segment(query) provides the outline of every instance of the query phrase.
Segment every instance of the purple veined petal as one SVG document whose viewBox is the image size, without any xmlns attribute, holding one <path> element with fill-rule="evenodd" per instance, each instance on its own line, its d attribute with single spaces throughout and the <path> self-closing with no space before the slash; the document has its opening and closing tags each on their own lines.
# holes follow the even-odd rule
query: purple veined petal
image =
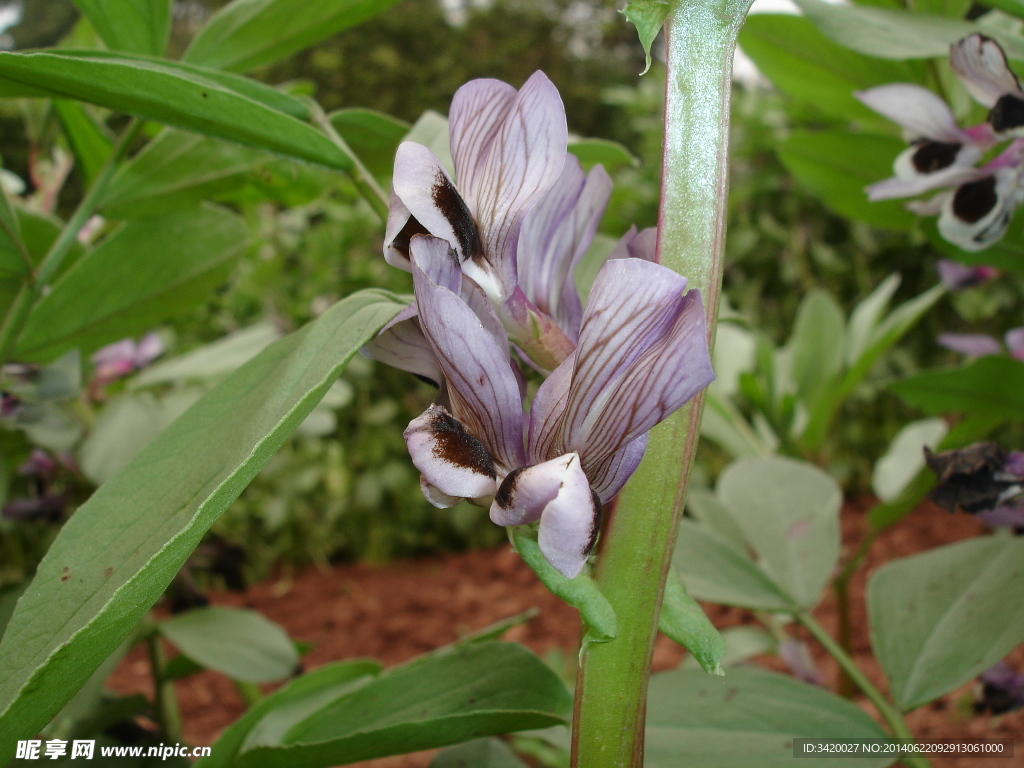
<svg viewBox="0 0 1024 768">
<path fill-rule="evenodd" d="M 379 334 L 361 349 L 361 354 L 370 359 L 376 360 L 392 367 L 423 377 L 439 385 L 443 382 L 444 377 L 435 355 L 420 326 L 416 304 L 412 303 L 381 330 Z"/>
<path fill-rule="evenodd" d="M 642 460 L 647 444 L 647 433 L 643 433 L 623 448 L 601 461 L 596 463 L 589 473 L 593 489 L 603 503 L 607 504 L 621 489 L 636 470 Z"/>
<path fill-rule="evenodd" d="M 1002 238 L 1006 231 L 1018 202 L 1016 198 L 1016 171 L 1012 168 L 1003 168 L 980 179 L 962 184 L 944 201 L 938 222 L 938 229 L 942 237 L 965 250 L 975 252 L 983 250 Z"/>
<path fill-rule="evenodd" d="M 459 294 L 462 299 L 474 312 L 484 328 L 491 336 L 506 357 L 510 357 L 510 348 L 507 332 L 495 312 L 493 306 L 481 288 L 474 281 L 464 277 L 461 282 Z"/>
<path fill-rule="evenodd" d="M 557 182 L 527 215 L 524 221 L 517 247 L 518 282 L 526 296 L 540 311 L 552 317 L 569 337 L 577 336 L 583 309 L 573 279 L 573 271 L 593 239 L 611 194 L 612 186 L 610 178 L 601 166 L 596 166 L 586 175 L 575 155 L 567 155 L 562 172 Z"/>
<path fill-rule="evenodd" d="M 394 191 L 399 200 L 426 232 L 449 242 L 456 252 L 460 261 L 483 258 L 482 245 L 476 223 L 468 207 L 440 162 L 428 148 L 413 142 L 402 142 L 396 153 L 393 181 Z M 395 208 L 397 217 L 401 210 Z"/>
<path fill-rule="evenodd" d="M 457 90 L 452 100 L 449 115 L 450 146 L 458 185 L 471 211 L 475 211 L 480 189 L 480 181 L 487 156 L 493 142 L 514 104 L 517 92 L 511 85 L 495 79 L 476 79 L 465 84 Z"/>
<path fill-rule="evenodd" d="M 1002 354 L 1003 350 L 998 340 L 985 334 L 955 333 L 942 333 L 936 338 L 939 344 L 948 349 L 970 357 L 978 357 Z"/>
<path fill-rule="evenodd" d="M 565 452 L 558 442 L 560 436 L 560 429 L 567 401 L 575 363 L 575 353 L 573 353 L 544 380 L 534 397 L 529 413 L 529 437 L 527 451 L 528 459 L 534 463 L 543 462 Z"/>
<path fill-rule="evenodd" d="M 538 71 L 531 76 L 519 91 L 513 104 L 478 171 L 475 212 L 484 246 L 485 258 L 473 257 L 463 263 L 464 272 L 481 286 L 495 303 L 503 302 L 517 282 L 516 246 L 523 220 L 528 211 L 556 183 L 564 163 L 568 136 L 563 104 L 556 88 L 544 74 Z"/>
<path fill-rule="evenodd" d="M 447 383 L 454 416 L 465 425 L 468 431 L 484 443 L 496 462 L 507 471 L 524 463 L 522 400 L 518 383 L 506 351 L 501 349 L 473 311 L 455 292 L 432 281 L 419 265 L 427 250 L 435 251 L 441 247 L 436 239 L 420 236 L 413 240 L 411 250 L 415 292 L 421 327 L 436 356 Z M 451 491 L 435 483 L 444 493 Z"/>
<path fill-rule="evenodd" d="M 969 167 L 954 167 L 930 174 L 924 174 L 911 178 L 892 177 L 864 187 L 870 202 L 914 196 L 934 189 L 962 184 L 989 175 L 985 170 Z"/>
<path fill-rule="evenodd" d="M 452 496 L 444 493 L 435 487 L 421 474 L 420 479 L 420 485 L 421 491 L 429 503 L 433 506 L 440 509 L 447 509 L 455 506 L 463 500 L 463 497 Z"/>
<path fill-rule="evenodd" d="M 665 267 L 638 259 L 608 261 L 596 278 L 585 311 L 569 397 L 562 427 L 562 444 L 568 450 L 579 450 L 588 471 L 659 422 L 710 383 L 714 379 L 707 343 L 703 305 L 698 291 L 683 294 L 687 280 Z"/>
<path fill-rule="evenodd" d="M 441 406 L 433 405 L 409 424 L 403 434 L 413 463 L 422 475 L 421 488 L 425 484 L 450 498 L 473 498 L 494 493 L 497 487 L 496 472 L 492 458 L 485 445 L 466 430 L 465 426 Z M 425 491 L 425 497 L 434 504 L 444 498 Z"/>
<path fill-rule="evenodd" d="M 1009 67 L 1004 53 L 997 42 L 981 34 L 972 34 L 951 45 L 949 61 L 952 69 L 964 83 L 974 99 L 986 107 L 994 107 L 1001 96 L 1008 94 L 1022 95 L 1019 81 Z"/>
<path fill-rule="evenodd" d="M 409 246 L 411 238 L 417 234 L 427 234 L 426 229 L 411 214 L 392 187 L 390 191 L 390 200 L 384 240 L 384 253 L 385 261 L 390 265 L 405 271 L 411 271 L 409 256 Z"/>
<path fill-rule="evenodd" d="M 949 259 L 939 259 L 936 264 L 936 268 L 943 285 L 950 291 L 959 291 L 978 286 L 999 276 L 999 271 L 992 267 L 983 265 L 968 266 Z"/>
<path fill-rule="evenodd" d="M 1004 338 L 1006 346 L 1009 352 L 1014 358 L 1024 361 L 1024 326 L 1010 329 L 1006 334 Z"/>
<path fill-rule="evenodd" d="M 951 110 L 944 100 L 932 91 L 917 85 L 905 83 L 893 83 L 861 91 L 854 92 L 854 96 L 869 108 L 908 130 L 916 138 L 925 138 L 941 142 L 960 143 L 966 140 Z"/>
</svg>

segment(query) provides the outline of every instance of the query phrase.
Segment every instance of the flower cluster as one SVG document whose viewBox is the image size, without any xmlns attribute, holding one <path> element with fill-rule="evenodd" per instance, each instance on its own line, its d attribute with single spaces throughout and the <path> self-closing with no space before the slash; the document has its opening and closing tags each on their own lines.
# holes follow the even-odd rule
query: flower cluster
<svg viewBox="0 0 1024 768">
<path fill-rule="evenodd" d="M 909 197 L 942 188 L 942 192 L 932 198 L 910 202 L 907 207 L 921 215 L 938 215 L 938 229 L 944 238 L 967 251 L 981 251 L 1002 238 L 1017 207 L 1024 201 L 1024 91 L 997 42 L 980 34 L 973 34 L 951 45 L 949 63 L 975 100 L 990 110 L 985 123 L 961 129 L 948 105 L 933 92 L 917 85 L 896 83 L 862 91 L 855 94 L 865 105 L 902 126 L 912 145 L 894 161 L 894 177 L 866 187 L 870 201 Z"/>
<path fill-rule="evenodd" d="M 643 458 L 647 432 L 713 380 L 700 293 L 686 292 L 686 279 L 655 262 L 655 231 L 628 232 L 598 273 L 584 307 L 573 280 L 574 270 L 591 243 L 611 192 L 610 179 L 599 165 L 586 174 L 568 150 L 564 108 L 555 86 L 538 71 L 518 90 L 496 80 L 473 80 L 455 93 L 450 112 L 450 139 L 455 179 L 428 148 L 408 141 L 398 147 L 384 250 L 386 261 L 413 274 L 415 302 L 398 315 L 363 352 L 369 356 L 433 381 L 440 389 L 435 403 L 410 423 L 404 435 L 426 499 L 442 509 L 467 499 L 490 508 L 491 520 L 506 527 L 539 521 L 538 543 L 547 560 L 568 578 L 580 573 L 599 533 L 603 511 Z M 531 398 L 524 372 L 544 378 Z"/>
</svg>

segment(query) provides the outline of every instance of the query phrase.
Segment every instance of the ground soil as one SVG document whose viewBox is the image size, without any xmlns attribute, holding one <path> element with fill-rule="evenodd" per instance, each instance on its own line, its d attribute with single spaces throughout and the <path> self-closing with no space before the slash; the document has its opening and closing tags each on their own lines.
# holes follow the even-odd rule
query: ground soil
<svg viewBox="0 0 1024 768">
<path fill-rule="evenodd" d="M 214 604 L 254 608 L 285 627 L 292 637 L 313 646 L 302 662 L 308 670 L 332 660 L 371 657 L 392 666 L 506 617 L 537 607 L 538 616 L 506 633 L 506 639 L 522 642 L 538 653 L 572 664 L 579 637 L 578 614 L 546 591 L 533 574 L 507 546 L 499 549 L 392 562 L 385 566 L 346 563 L 324 571 L 313 568 L 254 586 L 244 593 L 216 593 L 209 596 Z M 864 600 L 865 581 L 870 572 L 887 561 L 983 533 L 985 528 L 966 515 L 951 515 L 927 503 L 878 538 L 851 586 L 854 658 L 874 683 L 884 690 L 884 677 L 871 654 Z M 970 684 L 907 716 L 910 728 L 920 738 L 1012 737 L 1024 736 L 1024 710 L 997 717 L 972 714 Z M 188 741 L 208 746 L 245 708 L 233 684 L 216 673 L 203 672 L 176 683 Z M 109 682 L 120 693 L 152 693 L 146 656 L 138 649 L 126 658 Z M 865 531 L 864 514 L 871 500 L 848 501 L 843 512 L 844 550 L 854 549 Z M 934 768 L 995 768 L 1024 765 L 1024 742 L 1018 738 L 1015 759 L 933 759 Z M 674 668 L 685 658 L 685 651 L 666 638 L 658 636 L 652 664 L 655 672 Z M 705 610 L 719 628 L 757 622 L 749 611 L 708 605 Z M 426 768 L 431 752 L 359 763 L 363 768 Z M 838 667 L 805 635 L 832 691 L 838 687 Z M 835 635 L 838 615 L 830 594 L 814 615 Z M 756 663 L 776 669 L 785 669 L 776 657 L 760 657 Z M 1024 645 L 1009 660 L 1019 669 L 1024 669 Z M 869 703 L 857 699 L 865 709 L 874 714 Z"/>
</svg>

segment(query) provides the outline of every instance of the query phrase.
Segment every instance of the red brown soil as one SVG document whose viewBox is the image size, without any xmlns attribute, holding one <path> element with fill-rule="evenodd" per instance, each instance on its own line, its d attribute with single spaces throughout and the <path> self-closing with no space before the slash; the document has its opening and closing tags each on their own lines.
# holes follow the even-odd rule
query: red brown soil
<svg viewBox="0 0 1024 768">
<path fill-rule="evenodd" d="M 393 666 L 499 620 L 536 607 L 540 613 L 526 624 L 513 628 L 504 637 L 524 644 L 543 656 L 558 651 L 568 665 L 574 661 L 579 635 L 578 614 L 546 591 L 533 574 L 508 547 L 499 549 L 394 562 L 384 567 L 364 564 L 339 565 L 326 572 L 314 569 L 254 586 L 243 594 L 217 593 L 210 596 L 215 604 L 254 608 L 285 627 L 292 637 L 313 646 L 303 662 L 308 670 L 332 660 L 371 657 Z M 878 538 L 851 584 L 854 658 L 873 682 L 885 691 L 884 675 L 870 652 L 864 594 L 866 579 L 873 569 L 891 560 L 983 533 L 985 528 L 966 515 L 951 515 L 927 503 Z M 1011 738 L 1024 734 L 1024 710 L 997 717 L 971 714 L 970 684 L 908 715 L 910 730 L 920 738 Z M 187 738 L 192 744 L 209 745 L 245 708 L 232 683 L 216 673 L 203 672 L 176 683 Z M 118 692 L 152 694 L 148 663 L 138 648 L 114 673 L 109 685 Z M 856 547 L 865 530 L 864 513 L 871 500 L 851 500 L 843 510 L 843 542 L 848 551 Z M 1017 741 L 1018 756 L 1012 759 L 938 758 L 931 761 L 935 768 L 994 768 L 1024 765 L 1024 742 Z M 660 635 L 654 650 L 653 667 L 657 672 L 677 667 L 686 651 Z M 719 628 L 757 622 L 749 611 L 708 605 L 705 610 Z M 433 752 L 359 763 L 365 768 L 426 768 Z M 839 674 L 836 664 L 805 634 L 830 689 L 837 690 Z M 815 612 L 817 619 L 835 636 L 838 615 L 831 593 Z M 767 668 L 784 669 L 776 657 L 763 657 L 756 660 Z M 1024 645 L 1010 657 L 1016 668 L 1024 667 Z M 862 698 L 857 701 L 874 715 L 871 705 Z"/>
</svg>

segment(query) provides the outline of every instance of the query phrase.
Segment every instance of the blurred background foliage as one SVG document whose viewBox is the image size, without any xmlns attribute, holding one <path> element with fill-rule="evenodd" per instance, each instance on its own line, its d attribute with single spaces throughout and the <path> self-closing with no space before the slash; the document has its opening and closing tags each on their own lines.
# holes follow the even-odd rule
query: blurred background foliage
<svg viewBox="0 0 1024 768">
<path fill-rule="evenodd" d="M 634 222 L 639 228 L 656 224 L 660 153 L 663 67 L 638 79 L 644 57 L 633 31 L 609 5 L 570 0 L 405 0 L 401 6 L 280 63 L 258 69 L 252 75 L 274 84 L 291 81 L 293 90 L 315 94 L 327 110 L 367 106 L 413 124 L 426 109 L 445 113 L 454 90 L 473 77 L 495 77 L 519 86 L 535 69 L 543 69 L 561 89 L 572 133 L 622 142 L 637 159 L 612 171 L 616 189 L 601 232 L 617 238 Z M 378 561 L 426 552 L 498 544 L 506 535 L 475 506 L 440 512 L 424 502 L 401 435 L 405 425 L 431 401 L 432 389 L 407 375 L 368 360 L 356 359 L 317 418 L 292 439 L 213 528 L 214 541 L 244 551 L 248 577 L 264 577 L 275 563 L 287 568 L 345 558 Z M 814 287 L 827 289 L 846 313 L 893 271 L 903 276 L 895 302 L 914 297 L 936 282 L 936 253 L 921 231 L 885 231 L 840 217 L 785 170 L 776 151 L 795 129 L 843 127 L 842 121 L 773 89 L 763 78 L 752 77 L 734 87 L 730 207 L 724 296 L 739 322 L 779 346 L 786 342 L 800 300 Z M 265 320 L 281 332 L 297 328 L 354 290 L 372 285 L 408 293 L 410 276 L 387 266 L 380 255 L 382 226 L 345 178 L 292 166 L 277 175 L 270 166 L 253 173 L 258 194 L 236 194 L 226 200 L 245 216 L 252 243 L 228 280 L 205 302 L 160 328 L 171 350 L 178 355 Z M 852 493 L 868 489 L 872 464 L 914 412 L 878 384 L 888 377 L 956 360 L 933 341 L 941 330 L 1005 331 L 1021 306 L 1022 282 L 1015 276 L 942 300 L 840 410 L 840 442 L 828 446 L 828 465 Z M 6 167 L 32 187 L 29 154 L 50 156 L 64 141 L 36 104 L 0 100 L 0 150 Z M 25 0 L 23 22 L 7 31 L 6 44 L 18 48 L 80 42 L 86 35 L 69 0 Z M 0 586 L 28 574 L 53 537 L 59 520 L 17 520 L 0 517 Z M 38 494 L 37 479 L 17 474 L 31 447 L 21 432 L 2 432 L 10 501 Z M 220 3 L 216 0 L 176 1 L 170 53 L 175 56 Z M 87 473 L 71 462 L 59 481 L 72 509 L 93 487 Z M 103 406 L 132 386 L 123 382 L 111 385 L 96 403 L 81 403 L 76 415 L 90 425 L 102 416 Z M 82 189 L 75 168 L 57 201 L 57 213 L 66 213 Z M 705 442 L 701 456 L 704 477 L 710 478 L 729 458 Z M 165 382 L 152 391 L 162 398 L 183 385 Z"/>
</svg>

